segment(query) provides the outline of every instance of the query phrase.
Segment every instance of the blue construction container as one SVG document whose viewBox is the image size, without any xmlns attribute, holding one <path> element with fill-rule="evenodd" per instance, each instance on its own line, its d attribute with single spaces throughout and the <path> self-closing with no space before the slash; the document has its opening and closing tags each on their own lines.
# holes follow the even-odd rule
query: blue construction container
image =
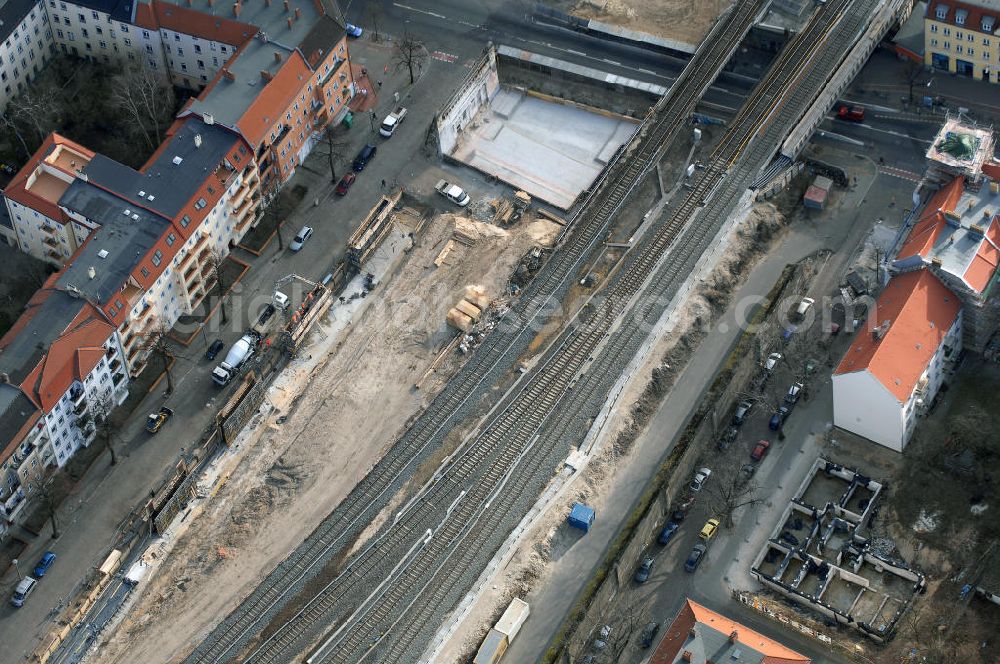
<svg viewBox="0 0 1000 664">
<path fill-rule="evenodd" d="M 594 509 L 588 506 L 578 503 L 574 503 L 567 520 L 570 525 L 587 533 L 592 526 L 596 513 Z"/>
</svg>

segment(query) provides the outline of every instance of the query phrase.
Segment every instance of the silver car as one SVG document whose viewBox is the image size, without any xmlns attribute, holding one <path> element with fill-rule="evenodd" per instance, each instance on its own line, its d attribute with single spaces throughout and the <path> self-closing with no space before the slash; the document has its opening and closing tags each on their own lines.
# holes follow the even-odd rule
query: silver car
<svg viewBox="0 0 1000 664">
<path fill-rule="evenodd" d="M 297 252 L 302 249 L 304 243 L 313 235 L 313 228 L 305 225 L 296 235 L 289 245 L 289 249 L 293 252 Z"/>
</svg>

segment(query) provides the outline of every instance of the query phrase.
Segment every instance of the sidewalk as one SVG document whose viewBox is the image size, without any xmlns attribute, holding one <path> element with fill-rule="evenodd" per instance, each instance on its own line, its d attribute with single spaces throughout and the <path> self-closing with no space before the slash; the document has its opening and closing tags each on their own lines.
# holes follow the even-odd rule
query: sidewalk
<svg viewBox="0 0 1000 664">
<path fill-rule="evenodd" d="M 842 152 L 828 158 L 850 165 L 851 175 L 859 175 L 858 188 L 843 193 L 842 216 L 793 225 L 781 243 L 756 265 L 732 299 L 726 312 L 698 347 L 697 356 L 712 361 L 690 362 L 678 379 L 675 390 L 668 396 L 635 444 L 629 460 L 604 489 L 600 502 L 605 506 L 591 531 L 550 564 L 543 574 L 544 584 L 535 587 L 524 599 L 532 606 L 532 614 L 507 652 L 513 661 L 538 661 L 584 585 L 592 578 L 594 571 L 654 473 L 699 400 L 742 331 L 735 316 L 738 302 L 767 294 L 786 264 L 800 260 L 822 248 L 840 249 L 845 260 L 870 229 L 870 222 L 885 206 L 896 186 L 888 177 L 877 175 L 873 164 Z M 747 546 L 744 538 L 759 526 L 752 520 L 744 520 L 728 538 L 724 548 L 713 551 L 697 582 L 677 568 L 681 577 L 668 579 L 651 599 L 654 605 L 640 608 L 642 617 L 660 621 L 674 616 L 689 583 L 706 597 L 702 600 L 717 610 L 726 606 L 730 598 L 723 578 L 738 548 Z M 828 407 L 817 394 L 808 405 L 808 411 L 822 420 Z M 806 418 L 791 421 L 790 435 L 806 424 Z M 786 445 L 783 451 L 799 454 L 794 445 Z M 824 274 L 834 274 L 838 268 L 831 263 Z"/>
</svg>

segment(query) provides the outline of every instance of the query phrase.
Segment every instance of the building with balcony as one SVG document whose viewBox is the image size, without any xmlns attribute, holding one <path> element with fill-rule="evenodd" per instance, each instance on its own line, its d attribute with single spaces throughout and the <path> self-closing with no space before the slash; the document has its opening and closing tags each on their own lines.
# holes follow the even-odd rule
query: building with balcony
<svg viewBox="0 0 1000 664">
<path fill-rule="evenodd" d="M 129 380 L 123 351 L 114 326 L 101 311 L 79 293 L 57 289 L 57 275 L 53 275 L 32 299 L 15 325 L 0 341 L 0 486 L 4 487 L 3 499 L 4 517 L 10 526 L 40 484 L 46 468 L 61 468 L 76 450 L 93 440 L 98 419 L 106 416 L 127 397 Z"/>
<path fill-rule="evenodd" d="M 963 308 L 963 347 L 980 353 L 997 331 L 1000 314 L 1000 301 L 994 295 L 1000 260 L 1000 168 L 988 163 L 982 166 L 983 176 L 975 183 L 962 176 L 956 176 L 930 197 L 919 213 L 889 265 L 891 271 L 898 274 L 925 269 L 932 271 L 961 301 Z"/>
<path fill-rule="evenodd" d="M 91 224 L 75 222 L 59 204 L 60 198 L 78 178 L 81 171 L 95 155 L 89 150 L 57 134 L 51 134 L 29 161 L 12 179 L 4 191 L 6 208 L 14 238 L 7 241 L 34 257 L 60 267 L 65 264 L 94 228 Z"/>
<path fill-rule="evenodd" d="M 962 307 L 959 299 L 931 270 L 919 270 L 895 276 L 879 296 L 868 322 L 868 330 L 860 330 L 833 375 L 834 425 L 902 453 L 911 436 L 918 417 L 936 396 L 952 363 L 962 349 Z"/>
</svg>

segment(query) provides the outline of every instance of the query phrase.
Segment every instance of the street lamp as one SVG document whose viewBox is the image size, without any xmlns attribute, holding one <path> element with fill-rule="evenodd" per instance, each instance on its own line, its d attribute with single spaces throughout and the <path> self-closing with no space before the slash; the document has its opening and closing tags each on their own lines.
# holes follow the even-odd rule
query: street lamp
<svg viewBox="0 0 1000 664">
<path fill-rule="evenodd" d="M 11 563 L 15 569 L 18 579 L 19 583 L 23 578 L 23 577 L 19 569 L 18 564 L 20 562 L 16 558 L 11 561 Z"/>
</svg>

